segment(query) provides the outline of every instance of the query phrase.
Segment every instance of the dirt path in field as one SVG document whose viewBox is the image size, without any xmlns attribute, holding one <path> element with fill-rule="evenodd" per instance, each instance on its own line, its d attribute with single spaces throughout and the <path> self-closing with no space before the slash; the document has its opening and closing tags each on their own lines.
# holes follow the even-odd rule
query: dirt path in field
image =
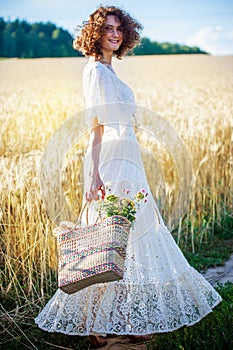
<svg viewBox="0 0 233 350">
<path fill-rule="evenodd" d="M 205 272 L 202 273 L 202 274 L 209 282 L 212 286 L 216 286 L 219 283 L 223 284 L 229 281 L 229 282 L 233 283 L 233 253 L 225 264 L 224 266 L 221 266 L 210 268 Z"/>
<path fill-rule="evenodd" d="M 201 273 L 209 282 L 212 286 L 216 286 L 219 283 L 223 284 L 227 282 L 228 281 L 233 283 L 233 253 L 230 258 L 225 264 L 224 266 L 221 266 L 210 268 L 206 271 Z M 117 337 L 108 338 L 108 344 L 100 349 L 104 350 L 147 350 L 146 343 L 140 343 L 136 344 L 132 342 L 125 336 L 115 336 Z"/>
</svg>

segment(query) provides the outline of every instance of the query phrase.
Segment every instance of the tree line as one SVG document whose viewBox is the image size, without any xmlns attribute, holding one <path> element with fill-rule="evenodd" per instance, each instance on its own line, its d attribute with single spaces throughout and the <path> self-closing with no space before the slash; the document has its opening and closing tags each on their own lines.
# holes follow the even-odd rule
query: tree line
<svg viewBox="0 0 233 350">
<path fill-rule="evenodd" d="M 207 52 L 203 51 L 198 47 L 190 47 L 186 45 L 175 44 L 167 42 L 160 43 L 156 41 L 151 41 L 150 39 L 146 38 L 142 38 L 140 46 L 136 47 L 134 50 L 134 54 L 137 55 L 153 55 L 174 54 L 207 54 Z"/>
<path fill-rule="evenodd" d="M 13 57 L 22 58 L 58 57 L 67 57 L 82 56 L 81 54 L 73 49 L 72 44 L 73 39 L 70 33 L 62 28 L 50 22 L 45 23 L 41 22 L 33 23 L 31 24 L 24 20 L 5 21 L 4 18 L 0 18 L 0 57 L 5 57 L 9 58 Z M 142 38 L 140 46 L 136 47 L 132 54 L 139 55 L 170 54 L 192 54 L 207 53 L 196 47 L 190 47 L 183 45 L 167 43 L 159 43 L 146 38 Z"/>
</svg>

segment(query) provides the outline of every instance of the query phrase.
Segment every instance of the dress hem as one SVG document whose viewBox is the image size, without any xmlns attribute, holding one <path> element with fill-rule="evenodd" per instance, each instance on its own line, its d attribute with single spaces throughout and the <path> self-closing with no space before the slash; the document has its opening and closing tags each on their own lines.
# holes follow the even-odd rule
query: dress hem
<svg viewBox="0 0 233 350">
<path fill-rule="evenodd" d="M 105 334 L 122 336 L 123 335 L 136 335 L 140 336 L 154 334 L 159 334 L 172 332 L 177 330 L 183 327 L 190 327 L 201 321 L 204 318 L 213 312 L 213 310 L 216 306 L 222 302 L 222 298 L 220 297 L 211 307 L 212 309 L 207 312 L 196 320 L 190 323 L 184 323 L 176 327 L 170 329 L 164 330 L 164 329 L 153 331 L 155 332 L 143 332 L 139 333 L 133 332 L 120 332 L 120 333 L 112 331 L 102 330 L 98 330 L 98 331 L 94 329 L 92 331 L 84 333 L 70 332 L 66 332 L 58 330 L 50 330 L 42 326 L 37 323 L 36 318 L 34 319 L 37 326 L 44 331 L 46 331 L 50 333 L 60 333 L 73 336 L 83 336 L 85 337 L 93 334 L 97 335 L 101 335 Z"/>
</svg>

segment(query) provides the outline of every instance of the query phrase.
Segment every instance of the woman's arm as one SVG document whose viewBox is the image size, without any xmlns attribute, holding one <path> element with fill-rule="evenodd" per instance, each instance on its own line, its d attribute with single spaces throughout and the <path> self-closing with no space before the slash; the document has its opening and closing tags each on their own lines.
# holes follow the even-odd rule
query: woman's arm
<svg viewBox="0 0 233 350">
<path fill-rule="evenodd" d="M 104 130 L 104 126 L 99 124 L 98 125 L 98 120 L 96 117 L 93 122 L 93 124 L 90 135 L 91 153 L 91 161 L 92 163 L 90 167 L 90 171 L 89 175 L 91 178 L 90 184 L 90 189 L 88 189 L 86 193 L 86 197 L 87 201 L 97 200 L 99 199 L 98 192 L 100 189 L 103 197 L 105 196 L 105 192 L 104 185 L 100 177 L 99 172 L 99 158 L 101 149 L 102 137 Z"/>
</svg>

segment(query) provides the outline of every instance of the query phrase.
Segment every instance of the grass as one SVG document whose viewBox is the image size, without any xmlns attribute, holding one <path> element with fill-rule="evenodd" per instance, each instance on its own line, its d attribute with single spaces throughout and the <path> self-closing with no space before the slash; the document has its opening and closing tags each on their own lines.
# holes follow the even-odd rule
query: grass
<svg viewBox="0 0 233 350">
<path fill-rule="evenodd" d="M 193 267 L 200 271 L 204 271 L 211 267 L 215 267 L 224 265 L 225 261 L 229 259 L 232 254 L 233 239 L 229 239 L 221 240 L 217 238 L 214 238 L 206 244 L 201 245 L 199 250 L 194 254 L 190 251 L 185 251 L 184 254 L 186 258 Z"/>
<path fill-rule="evenodd" d="M 232 331 L 233 317 L 233 283 L 227 283 L 224 285 L 219 285 L 217 289 L 223 300 L 212 312 L 198 323 L 190 327 L 185 327 L 179 330 L 169 333 L 159 334 L 155 335 L 148 346 L 148 350 L 200 350 L 209 350 L 210 348 L 214 350 L 231 350 L 233 345 Z M 45 332 L 37 328 L 33 321 L 33 315 L 35 316 L 37 312 L 34 302 L 34 314 L 26 304 L 23 309 L 17 308 L 8 312 L 1 306 L 0 314 L 1 318 L 0 333 L 0 344 L 2 350 L 41 349 L 58 349 L 81 350 L 89 349 L 89 343 L 86 337 L 70 336 L 62 334 Z"/>
<path fill-rule="evenodd" d="M 200 350 L 231 350 L 233 346 L 232 328 L 233 320 L 233 283 L 228 283 L 224 285 L 219 285 L 217 289 L 224 300 L 216 307 L 212 313 L 205 317 L 202 321 L 191 327 L 186 327 L 172 333 L 155 336 L 154 339 L 148 347 L 148 350 Z"/>
</svg>

